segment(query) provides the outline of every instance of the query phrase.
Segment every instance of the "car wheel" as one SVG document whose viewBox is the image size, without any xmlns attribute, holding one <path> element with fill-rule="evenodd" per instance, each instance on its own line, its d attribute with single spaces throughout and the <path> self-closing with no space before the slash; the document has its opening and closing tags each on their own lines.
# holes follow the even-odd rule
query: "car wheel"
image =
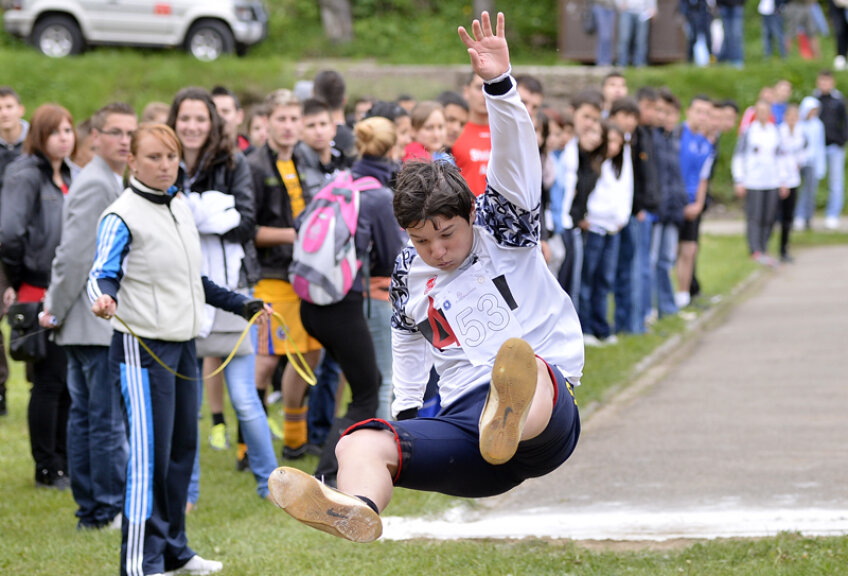
<svg viewBox="0 0 848 576">
<path fill-rule="evenodd" d="M 84 45 L 84 41 L 80 28 L 72 18 L 60 15 L 53 15 L 41 19 L 33 29 L 32 42 L 39 51 L 50 57 L 59 58 L 81 53 Z"/>
<path fill-rule="evenodd" d="M 214 61 L 222 55 L 234 53 L 235 43 L 231 30 L 224 24 L 218 21 L 208 20 L 199 22 L 193 25 L 186 36 L 185 49 L 196 58 L 203 61 Z"/>
</svg>

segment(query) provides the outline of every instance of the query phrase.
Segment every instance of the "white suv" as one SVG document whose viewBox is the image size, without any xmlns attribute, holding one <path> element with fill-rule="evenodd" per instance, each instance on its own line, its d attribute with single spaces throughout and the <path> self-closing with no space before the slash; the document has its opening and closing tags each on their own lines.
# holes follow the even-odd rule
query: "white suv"
<svg viewBox="0 0 848 576">
<path fill-rule="evenodd" d="M 54 58 L 81 53 L 87 44 L 99 44 L 170 47 L 180 46 L 200 60 L 212 61 L 224 54 L 233 53 L 244 54 L 248 47 L 262 41 L 267 35 L 267 10 L 261 0 L 2 0 L 4 11 L 4 27 L 10 34 L 28 40 L 43 53 Z"/>
</svg>

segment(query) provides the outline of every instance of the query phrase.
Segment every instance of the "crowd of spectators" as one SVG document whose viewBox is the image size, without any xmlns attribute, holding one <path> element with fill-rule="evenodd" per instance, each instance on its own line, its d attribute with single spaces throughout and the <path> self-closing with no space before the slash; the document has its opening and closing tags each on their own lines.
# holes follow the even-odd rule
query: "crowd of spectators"
<svg viewBox="0 0 848 576">
<path fill-rule="evenodd" d="M 53 103 L 40 106 L 27 123 L 23 104 L 14 89 L 0 86 L 0 254 L 5 308 L 17 302 L 42 302 L 41 326 L 53 332 L 45 356 L 26 365 L 32 387 L 28 418 L 37 487 L 73 490 L 80 528 L 125 527 L 129 521 L 121 505 L 127 475 L 128 443 L 121 431 L 131 397 L 112 367 L 119 325 L 92 316 L 90 296 L 101 316 L 110 320 L 109 282 L 137 287 L 138 278 L 120 264 L 129 252 L 147 250 L 145 236 L 120 233 L 141 223 L 116 211 L 99 223 L 101 214 L 122 194 L 183 198 L 200 242 L 206 300 L 212 301 L 207 280 L 242 295 L 220 310 L 207 309 L 178 342 L 193 341 L 190 375 L 204 375 L 212 423 L 209 442 L 215 450 L 230 450 L 230 430 L 224 417 L 223 388 L 226 384 L 238 420 L 236 468 L 254 472 L 259 496 L 268 497 L 268 477 L 278 464 L 271 438 L 283 439 L 282 459 L 320 455 L 317 473 L 332 485 L 336 471 L 334 444 L 346 426 L 371 417 L 392 418 L 391 307 L 389 293 L 391 266 L 407 239 L 391 213 L 392 186 L 402 164 L 408 162 L 454 162 L 476 197 L 484 192 L 492 142 L 481 78 L 471 74 L 458 92 L 447 91 L 432 100 L 363 98 L 348 103 L 343 76 L 330 70 L 317 74 L 307 99 L 282 88 L 245 110 L 234 91 L 185 87 L 168 103 L 150 102 L 139 118 L 127 104 L 109 103 L 79 125 L 67 109 Z M 535 125 L 543 180 L 542 250 L 551 273 L 574 302 L 587 346 L 616 346 L 620 334 L 644 334 L 658 318 L 687 312 L 703 288 L 697 278 L 699 226 L 710 203 L 710 186 L 718 154 L 731 155 L 735 192 L 744 198 L 750 258 L 768 267 L 791 261 L 789 233 L 811 227 L 819 179 L 829 178 L 826 227 L 836 227 L 844 198 L 844 166 L 848 124 L 845 103 L 829 71 L 823 71 L 812 94 L 796 104 L 792 98 L 802 89 L 784 81 L 763 89 L 755 103 L 740 116 L 736 102 L 699 95 L 684 103 L 667 88 L 643 86 L 632 94 L 622 73 L 608 73 L 600 86 L 576 93 L 567 107 L 546 104 L 542 82 L 529 75 L 516 76 L 518 91 Z M 364 193 L 356 244 L 363 263 L 352 290 L 338 305 L 324 307 L 300 301 L 288 276 L 300 215 L 319 190 L 341 173 L 352 170 L 354 177 L 375 177 L 380 193 Z M 234 303 L 256 297 L 286 317 L 286 331 L 264 318 L 221 376 L 212 377 L 246 325 Z M 191 476 L 190 485 L 175 491 L 186 514 L 198 504 L 199 449 L 181 444 L 180 481 Z M 621 29 L 638 40 L 654 8 L 651 2 L 619 4 Z M 287 359 L 295 353 L 318 375 L 317 385 L 309 389 L 304 372 Z M 341 382 L 349 382 L 354 398 L 345 416 L 340 417 Z M 769 237 L 776 222 L 781 229 L 780 254 L 769 256 Z M 6 414 L 5 353 L 0 368 L 0 414 Z M 155 171 L 159 161 L 174 163 L 174 183 Z M 200 386 L 185 398 L 203 398 L 203 384 L 179 382 L 175 386 Z M 271 406 L 276 396 L 283 403 L 283 427 Z M 596 1 L 599 25 L 613 8 Z M 737 146 L 731 152 L 725 135 L 738 131 Z M 631 62 L 644 64 L 645 52 L 636 48 Z M 630 63 L 627 50 L 619 50 L 619 62 Z M 147 266 L 136 253 L 129 265 Z M 160 325 L 162 341 L 174 326 Z"/>
<path fill-rule="evenodd" d="M 744 32 L 747 9 L 749 17 L 759 16 L 764 59 L 774 55 L 783 60 L 796 44 L 799 55 L 805 59 L 818 59 L 821 54 L 821 38 L 833 35 L 836 55 L 832 66 L 837 71 L 845 69 L 848 50 L 848 25 L 846 21 L 846 8 L 841 2 L 829 0 L 822 5 L 818 0 L 760 0 L 747 6 L 745 0 L 681 0 L 668 3 L 663 9 L 674 8 L 682 20 L 686 41 L 686 58 L 697 65 L 705 66 L 712 62 L 726 63 L 741 69 L 745 63 Z M 592 0 L 585 9 L 583 19 L 584 31 L 595 37 L 595 64 L 602 66 L 644 66 L 650 63 L 650 32 L 658 14 L 658 0 Z M 672 41 L 673 36 L 665 36 L 664 41 Z"/>
</svg>

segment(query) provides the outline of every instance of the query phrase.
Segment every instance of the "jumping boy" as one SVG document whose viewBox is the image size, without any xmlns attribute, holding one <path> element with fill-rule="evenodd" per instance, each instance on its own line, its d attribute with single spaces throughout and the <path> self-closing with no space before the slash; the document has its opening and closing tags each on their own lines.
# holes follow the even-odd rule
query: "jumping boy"
<svg viewBox="0 0 848 576">
<path fill-rule="evenodd" d="M 400 174 L 394 200 L 394 213 L 412 241 L 399 257 L 392 277 L 394 413 L 399 421 L 368 420 L 350 427 L 337 445 L 339 491 L 296 469 L 278 468 L 268 482 L 274 502 L 296 519 L 319 530 L 357 542 L 371 542 L 383 533 L 379 512 L 389 504 L 394 486 L 467 497 L 484 497 L 506 492 L 527 479 L 549 473 L 561 465 L 574 450 L 581 426 L 571 387 L 580 379 L 585 358 L 580 326 L 570 300 L 547 270 L 539 245 L 541 172 L 533 124 L 519 97 L 510 70 L 503 14 L 498 14 L 495 33 L 488 12 L 472 23 L 473 39 L 462 26 L 458 34 L 467 47 L 474 72 L 483 79 L 492 137 L 487 190 L 476 200 L 456 168 L 447 162 L 409 163 Z M 434 418 L 415 418 L 426 387 L 431 360 L 440 376 L 441 412 Z"/>
</svg>

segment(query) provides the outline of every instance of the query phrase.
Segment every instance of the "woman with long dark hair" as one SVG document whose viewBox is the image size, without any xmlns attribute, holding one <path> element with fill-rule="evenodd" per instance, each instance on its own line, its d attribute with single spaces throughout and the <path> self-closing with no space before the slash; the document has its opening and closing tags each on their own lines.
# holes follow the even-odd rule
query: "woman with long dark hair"
<svg viewBox="0 0 848 576">
<path fill-rule="evenodd" d="M 224 131 L 225 124 L 217 112 L 211 95 L 203 88 L 189 87 L 178 92 L 171 106 L 168 121 L 180 140 L 182 152 L 177 184 L 189 201 L 200 236 L 203 258 L 203 274 L 221 286 L 247 294 L 258 279 L 258 263 L 253 242 L 255 223 L 252 175 L 244 156 L 236 150 Z M 267 421 L 261 402 L 255 391 L 255 355 L 249 341 L 245 340 L 224 373 L 206 382 L 213 423 L 210 442 L 215 449 L 227 449 L 228 443 L 223 415 L 223 383 L 225 379 L 244 439 L 244 444 L 250 456 L 249 464 L 257 482 L 257 493 L 264 498 L 268 495 L 267 480 L 277 465 Z M 203 359 L 203 375 L 212 373 L 235 346 L 246 324 L 243 318 L 206 306 L 206 315 L 197 344 L 198 357 Z M 192 505 L 197 501 L 197 485 L 194 481 L 188 496 Z"/>
</svg>

